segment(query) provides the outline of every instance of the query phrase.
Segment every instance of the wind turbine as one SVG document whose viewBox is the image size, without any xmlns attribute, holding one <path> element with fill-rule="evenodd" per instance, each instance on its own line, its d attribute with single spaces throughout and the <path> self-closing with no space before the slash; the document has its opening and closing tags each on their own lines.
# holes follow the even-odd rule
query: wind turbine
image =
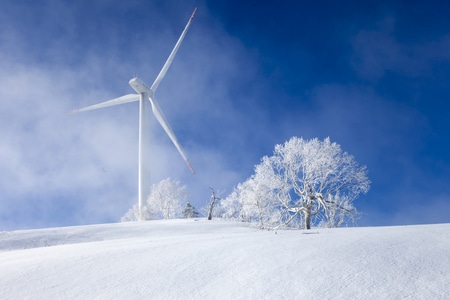
<svg viewBox="0 0 450 300">
<path fill-rule="evenodd" d="M 75 113 L 87 111 L 130 102 L 139 101 L 139 157 L 138 180 L 138 198 L 139 218 L 141 219 L 142 206 L 146 196 L 148 196 L 149 190 L 145 188 L 150 182 L 148 177 L 149 153 L 148 145 L 149 133 L 149 129 L 150 105 L 154 115 L 172 141 L 186 163 L 193 175 L 195 172 L 165 117 L 159 105 L 154 96 L 155 91 L 166 74 L 190 26 L 197 11 L 196 7 L 177 42 L 151 87 L 148 87 L 142 80 L 137 77 L 132 78 L 129 82 L 131 86 L 138 94 L 129 94 L 94 105 L 71 111 L 70 113 Z"/>
</svg>

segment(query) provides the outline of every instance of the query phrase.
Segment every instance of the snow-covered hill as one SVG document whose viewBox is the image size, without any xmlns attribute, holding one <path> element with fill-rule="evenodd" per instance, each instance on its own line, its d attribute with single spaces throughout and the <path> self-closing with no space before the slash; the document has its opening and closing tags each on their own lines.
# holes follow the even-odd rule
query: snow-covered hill
<svg viewBox="0 0 450 300">
<path fill-rule="evenodd" d="M 325 229 L 306 231 L 262 231 L 237 223 L 221 221 L 189 220 L 172 220 L 57 228 L 4 232 L 0 232 L 0 299 L 406 299 L 450 299 L 450 224 L 384 227 Z"/>
</svg>

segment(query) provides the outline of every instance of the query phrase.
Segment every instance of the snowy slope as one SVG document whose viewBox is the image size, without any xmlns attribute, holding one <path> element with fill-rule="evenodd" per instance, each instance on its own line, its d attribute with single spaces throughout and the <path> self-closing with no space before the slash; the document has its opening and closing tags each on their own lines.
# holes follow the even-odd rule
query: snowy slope
<svg viewBox="0 0 450 300">
<path fill-rule="evenodd" d="M 287 299 L 450 299 L 450 224 L 395 227 L 323 229 L 309 231 L 260 231 L 242 224 L 222 221 L 186 220 L 171 220 L 86 226 L 5 232 L 0 232 L 0 299 Z"/>
</svg>

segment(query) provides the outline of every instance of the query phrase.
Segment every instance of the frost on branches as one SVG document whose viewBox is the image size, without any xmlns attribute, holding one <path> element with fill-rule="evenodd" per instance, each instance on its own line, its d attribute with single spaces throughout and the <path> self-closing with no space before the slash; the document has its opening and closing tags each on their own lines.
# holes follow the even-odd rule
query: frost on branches
<svg viewBox="0 0 450 300">
<path fill-rule="evenodd" d="M 142 207 L 141 216 L 141 220 L 168 219 L 178 218 L 182 216 L 183 210 L 183 206 L 186 204 L 187 192 L 186 186 L 181 186 L 179 181 L 168 178 L 161 181 L 157 184 L 152 185 L 150 194 L 147 200 L 147 205 Z M 121 219 L 122 222 L 133 221 L 139 220 L 139 210 L 137 205 L 134 205 Z"/>
<path fill-rule="evenodd" d="M 183 211 L 183 218 L 196 218 L 200 215 L 199 214 L 196 210 L 195 207 L 190 204 L 190 202 L 187 202 L 185 207 Z"/>
<path fill-rule="evenodd" d="M 221 211 L 224 217 L 237 219 L 243 222 L 257 222 L 260 228 L 271 228 L 279 220 L 279 212 L 277 209 L 276 195 L 270 181 L 256 168 L 255 174 L 244 182 L 239 184 L 229 196 L 221 202 Z"/>
<path fill-rule="evenodd" d="M 277 228 L 281 226 L 298 227 L 309 229 L 314 226 L 337 227 L 354 221 L 358 214 L 353 202 L 360 194 L 368 192 L 370 185 L 365 166 L 359 167 L 352 155 L 342 151 L 339 145 L 335 143 L 331 143 L 329 137 L 321 141 L 317 139 L 307 140 L 298 137 L 294 137 L 282 145 L 275 145 L 274 155 L 263 157 L 260 164 L 255 166 L 255 173 L 246 181 L 238 185 L 230 196 L 222 201 L 222 208 L 225 217 L 236 218 L 242 221 L 257 222 L 261 228 Z"/>
</svg>

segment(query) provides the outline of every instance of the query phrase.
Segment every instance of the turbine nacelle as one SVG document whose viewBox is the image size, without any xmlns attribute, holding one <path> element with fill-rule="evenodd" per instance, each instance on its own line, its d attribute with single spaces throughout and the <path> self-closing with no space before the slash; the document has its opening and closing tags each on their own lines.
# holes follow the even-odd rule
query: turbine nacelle
<svg viewBox="0 0 450 300">
<path fill-rule="evenodd" d="M 142 94 L 147 93 L 150 97 L 153 95 L 153 91 L 139 78 L 138 77 L 134 77 L 129 81 L 129 85 L 139 94 Z"/>
</svg>

